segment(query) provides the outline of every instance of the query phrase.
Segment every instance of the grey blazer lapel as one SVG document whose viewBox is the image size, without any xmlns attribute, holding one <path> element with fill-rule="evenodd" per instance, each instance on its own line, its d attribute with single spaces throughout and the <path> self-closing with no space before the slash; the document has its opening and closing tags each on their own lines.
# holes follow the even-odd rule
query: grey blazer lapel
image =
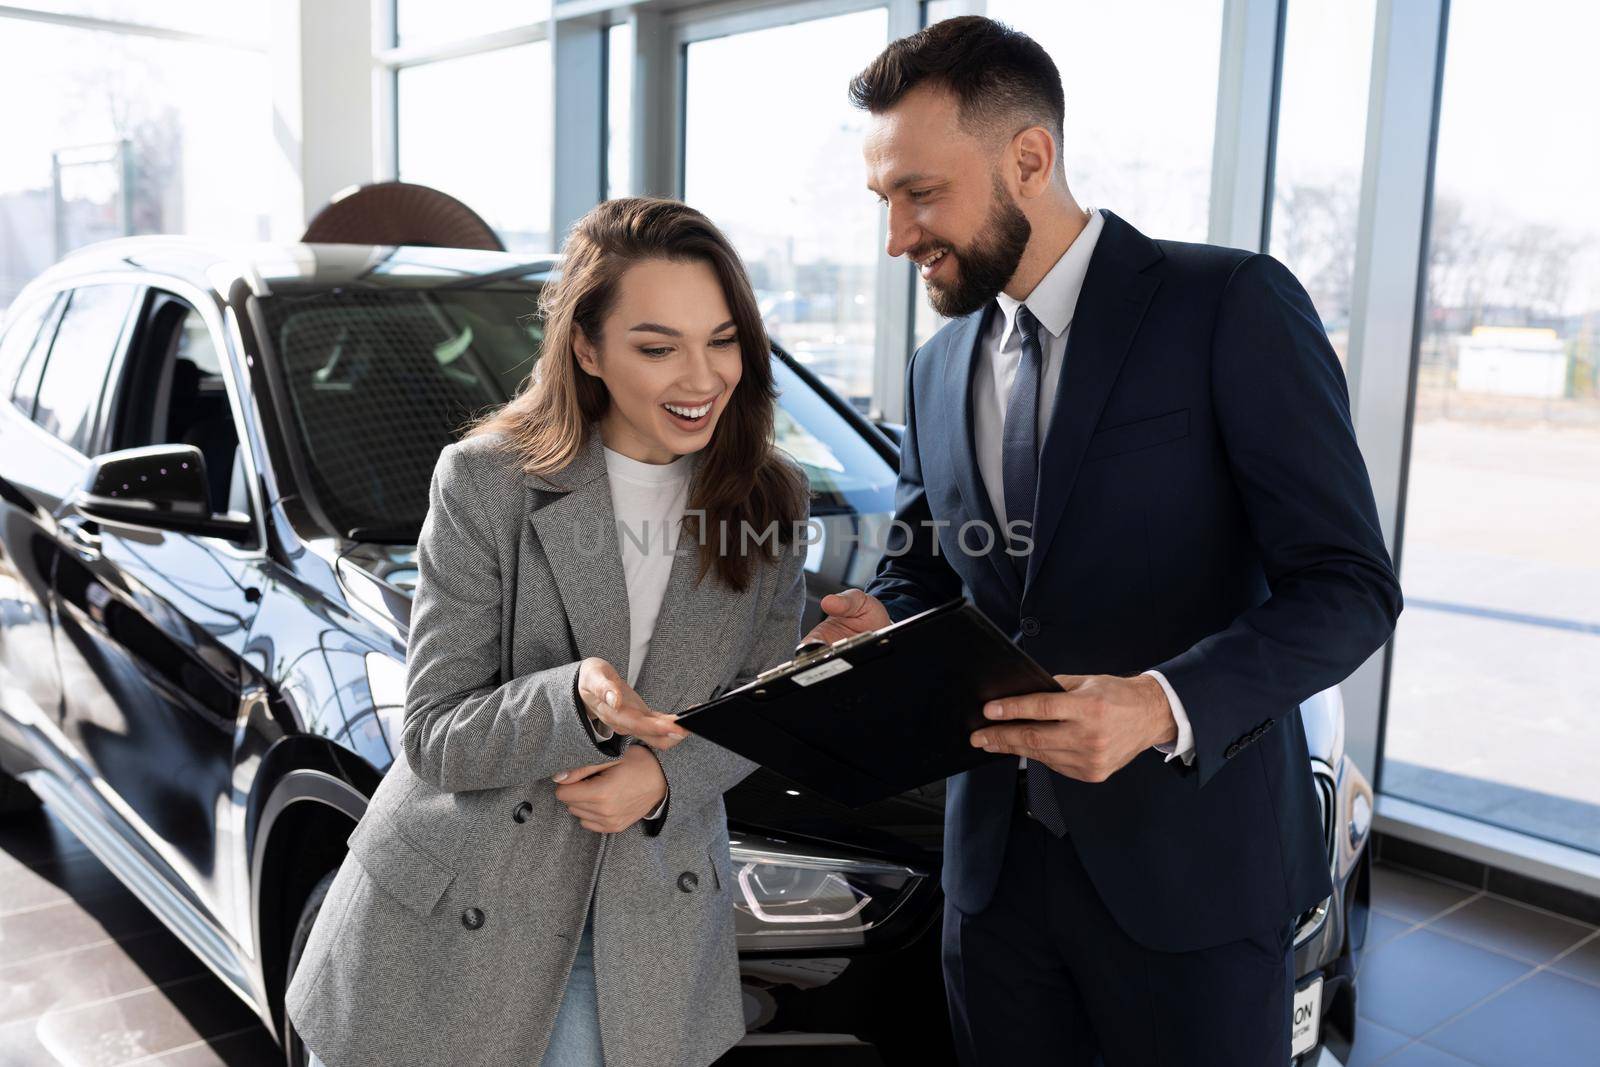
<svg viewBox="0 0 1600 1067">
<path fill-rule="evenodd" d="M 538 507 L 530 495 L 530 520 L 539 537 L 580 656 L 605 658 L 626 678 L 629 667 L 630 645 L 630 619 L 626 587 L 600 434 L 591 429 L 574 461 L 548 478 L 524 472 L 524 480 L 534 492 L 561 494 Z"/>
<path fill-rule="evenodd" d="M 568 466 L 548 477 L 523 475 L 531 490 L 562 495 L 533 510 L 530 517 L 551 567 L 566 618 L 582 655 L 603 657 L 626 678 L 630 667 L 630 616 L 625 579 L 602 443 L 599 432 L 591 429 L 579 453 Z M 696 584 L 699 543 L 694 536 L 680 533 L 660 610 L 634 687 L 655 711 L 673 712 L 689 685 L 703 674 L 707 662 L 716 662 L 724 629 L 741 594 L 735 594 L 710 573 Z M 691 455 L 691 479 L 698 471 L 704 452 Z M 729 531 L 730 547 L 736 548 L 737 531 Z M 753 594 L 753 585 L 743 595 Z"/>
</svg>

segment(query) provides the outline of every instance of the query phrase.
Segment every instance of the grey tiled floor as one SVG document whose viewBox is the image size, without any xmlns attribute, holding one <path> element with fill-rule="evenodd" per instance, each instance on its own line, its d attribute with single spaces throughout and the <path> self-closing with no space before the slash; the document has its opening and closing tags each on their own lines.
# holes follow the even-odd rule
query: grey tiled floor
<svg viewBox="0 0 1600 1067">
<path fill-rule="evenodd" d="M 1474 889 L 1395 868 L 1381 867 L 1375 871 L 1373 916 L 1368 941 L 1359 961 L 1357 1042 L 1348 1067 L 1594 1067 L 1600 1063 L 1600 934 L 1594 927 Z"/>
<path fill-rule="evenodd" d="M 283 1063 L 274 1041 L 257 1019 L 47 810 L 0 822 L 0 1067 L 122 1067 L 136 1063 L 142 1067 L 264 1067 Z"/>
<path fill-rule="evenodd" d="M 47 811 L 0 823 L 0 1067 L 261 1067 L 282 1062 L 276 1044 L 262 1025 Z M 1349 1067 L 1593 1067 L 1600 1064 L 1600 934 L 1595 928 L 1475 890 L 1391 868 L 1376 871 L 1371 932 L 1360 962 L 1358 1040 Z"/>
</svg>

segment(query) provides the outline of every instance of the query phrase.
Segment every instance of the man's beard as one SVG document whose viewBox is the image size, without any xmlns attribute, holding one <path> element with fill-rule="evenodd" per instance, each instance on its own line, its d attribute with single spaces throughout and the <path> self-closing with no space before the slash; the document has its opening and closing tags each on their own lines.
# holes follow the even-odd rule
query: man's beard
<svg viewBox="0 0 1600 1067">
<path fill-rule="evenodd" d="M 994 199 L 984 227 L 967 248 L 950 247 L 956 258 L 956 280 L 949 287 L 924 282 L 931 306 L 939 315 L 949 318 L 965 316 L 983 307 L 1001 291 L 1014 275 L 1031 236 L 1031 223 L 1011 199 L 996 175 L 994 183 Z"/>
</svg>

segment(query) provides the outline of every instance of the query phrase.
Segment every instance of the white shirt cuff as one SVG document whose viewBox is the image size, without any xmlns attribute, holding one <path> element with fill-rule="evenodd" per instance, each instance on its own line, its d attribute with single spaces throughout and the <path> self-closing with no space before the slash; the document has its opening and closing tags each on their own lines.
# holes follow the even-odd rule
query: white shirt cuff
<svg viewBox="0 0 1600 1067">
<path fill-rule="evenodd" d="M 1166 762 L 1170 762 L 1173 758 L 1181 758 L 1186 765 L 1191 764 L 1195 753 L 1195 747 L 1192 726 L 1181 701 L 1164 675 L 1157 670 L 1146 670 L 1143 674 L 1153 677 L 1161 687 L 1168 701 L 1171 713 L 1177 728 L 1177 740 L 1173 743 L 1156 744 L 1155 748 L 1166 755 Z"/>
<path fill-rule="evenodd" d="M 644 817 L 645 820 L 653 820 L 660 817 L 666 806 L 668 797 L 664 794 L 663 799 L 654 810 Z"/>
<path fill-rule="evenodd" d="M 612 738 L 615 734 L 614 729 L 602 720 L 590 715 L 588 717 L 592 729 L 597 739 L 602 740 L 607 740 Z"/>
</svg>

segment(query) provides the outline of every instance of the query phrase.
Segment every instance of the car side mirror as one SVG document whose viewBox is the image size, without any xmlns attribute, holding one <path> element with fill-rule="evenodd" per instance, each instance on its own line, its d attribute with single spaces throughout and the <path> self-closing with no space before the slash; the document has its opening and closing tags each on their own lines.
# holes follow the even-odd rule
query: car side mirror
<svg viewBox="0 0 1600 1067">
<path fill-rule="evenodd" d="M 216 515 L 213 510 L 204 454 L 194 445 L 172 443 L 122 449 L 93 458 L 81 486 L 73 492 L 70 503 L 89 519 L 220 538 L 237 542 L 248 541 L 255 535 L 250 517 L 234 511 Z"/>
</svg>

